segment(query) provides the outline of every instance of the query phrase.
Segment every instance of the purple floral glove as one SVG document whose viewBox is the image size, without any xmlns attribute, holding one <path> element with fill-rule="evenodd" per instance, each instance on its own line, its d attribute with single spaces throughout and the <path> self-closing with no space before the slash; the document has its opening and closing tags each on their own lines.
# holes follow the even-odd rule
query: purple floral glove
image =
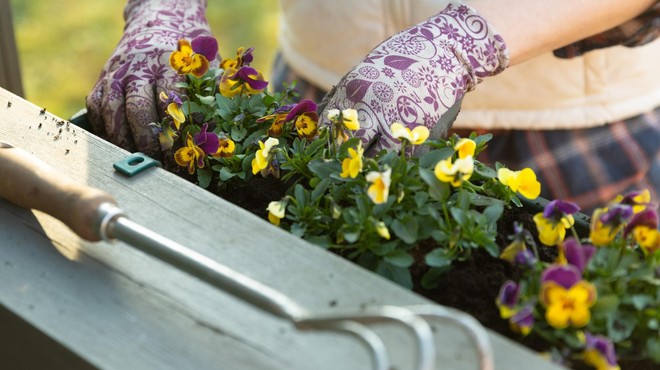
<svg viewBox="0 0 660 370">
<path fill-rule="evenodd" d="M 419 125 L 426 125 L 433 133 L 444 132 L 433 128 L 443 114 L 486 76 L 496 75 L 508 66 L 508 53 L 503 40 L 473 8 L 461 4 L 451 3 L 445 10 L 423 22 L 390 37 L 373 50 L 340 81 L 327 103 L 325 109 L 341 109 L 352 108 L 357 110 L 361 126 L 357 133 L 372 154 L 382 149 L 398 150 L 401 142 L 393 137 L 390 129 L 391 123 L 400 122 L 411 129 Z"/>
<path fill-rule="evenodd" d="M 153 132 L 149 124 L 153 122 L 159 122 L 165 114 L 165 107 L 158 97 L 161 90 L 167 93 L 174 88 L 174 84 L 183 79 L 170 67 L 169 58 L 172 51 L 177 49 L 178 39 L 190 39 L 202 35 L 212 36 L 205 16 L 206 0 L 129 0 L 124 12 L 125 28 L 123 36 L 93 89 L 87 98 L 88 117 L 96 134 L 130 151 L 141 151 L 156 157 L 161 156 L 158 135 Z"/>
</svg>

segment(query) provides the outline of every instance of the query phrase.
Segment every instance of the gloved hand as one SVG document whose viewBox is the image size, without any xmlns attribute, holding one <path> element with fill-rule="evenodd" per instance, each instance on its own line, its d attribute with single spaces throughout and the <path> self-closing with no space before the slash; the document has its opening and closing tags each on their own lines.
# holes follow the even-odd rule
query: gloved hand
<svg viewBox="0 0 660 370">
<path fill-rule="evenodd" d="M 123 36 L 103 70 L 99 79 L 87 98 L 88 117 L 95 133 L 119 146 L 131 151 L 142 151 L 149 155 L 157 157 L 161 156 L 158 136 L 148 124 L 159 121 L 165 116 L 165 107 L 158 96 L 161 91 L 168 93 L 174 89 L 174 84 L 182 79 L 170 65 L 169 58 L 172 51 L 177 50 L 178 39 L 190 39 L 202 35 L 211 36 L 211 31 L 205 16 L 206 0 L 129 0 L 124 12 L 124 18 L 126 23 Z"/>
<path fill-rule="evenodd" d="M 392 136 L 390 129 L 392 123 L 399 122 L 412 129 L 419 125 L 427 126 L 432 134 L 449 128 L 433 128 L 441 116 L 486 76 L 494 75 L 505 69 L 508 64 L 508 53 L 504 41 L 482 17 L 472 8 L 463 4 L 451 3 L 443 11 L 421 23 L 392 36 L 374 49 L 339 82 L 327 101 L 325 109 L 341 109 L 352 108 L 357 110 L 361 126 L 355 135 L 361 138 L 368 154 L 374 154 L 382 149 L 399 150 L 400 142 Z M 324 112 L 322 118 L 327 119 Z"/>
</svg>

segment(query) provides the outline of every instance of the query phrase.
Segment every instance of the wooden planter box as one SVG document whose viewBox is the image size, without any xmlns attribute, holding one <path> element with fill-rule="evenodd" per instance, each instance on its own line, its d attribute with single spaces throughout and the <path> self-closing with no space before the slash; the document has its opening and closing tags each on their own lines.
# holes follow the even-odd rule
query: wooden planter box
<svg viewBox="0 0 660 370">
<path fill-rule="evenodd" d="M 353 337 L 328 332 L 299 332 L 287 322 L 274 318 L 122 243 L 89 243 L 80 239 L 58 221 L 39 212 L 22 209 L 0 200 L 0 327 L 2 364 L 8 368 L 200 369 L 370 369 L 370 357 Z M 356 308 L 366 304 L 400 305 L 430 303 L 425 299 L 328 252 L 295 237 L 160 168 L 153 168 L 130 179 L 114 171 L 112 164 L 130 154 L 110 144 L 0 88 L 0 139 L 34 154 L 71 179 L 110 192 L 133 220 L 282 292 L 309 309 L 326 311 L 338 308 Z M 468 339 L 458 328 L 433 323 L 438 341 L 438 369 L 477 369 L 476 358 Z M 497 370 L 559 369 L 538 355 L 497 334 L 491 333 Z M 399 369 L 412 368 L 410 338 L 405 332 L 385 328 L 379 331 L 389 345 L 393 363 Z"/>
</svg>

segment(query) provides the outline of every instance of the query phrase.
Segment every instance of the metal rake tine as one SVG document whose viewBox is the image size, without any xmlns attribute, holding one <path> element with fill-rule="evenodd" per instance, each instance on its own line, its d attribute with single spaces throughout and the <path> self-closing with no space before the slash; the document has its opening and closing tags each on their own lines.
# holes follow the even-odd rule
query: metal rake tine
<svg viewBox="0 0 660 370">
<path fill-rule="evenodd" d="M 433 319 L 440 320 L 452 323 L 458 326 L 465 331 L 468 336 L 472 341 L 477 350 L 481 370 L 495 370 L 493 351 L 489 336 L 487 332 L 481 324 L 473 317 L 460 311 L 439 306 L 431 305 L 415 305 L 413 306 L 406 306 L 410 311 L 426 319 Z"/>
<path fill-rule="evenodd" d="M 393 322 L 400 324 L 410 331 L 415 339 L 417 346 L 417 370 L 433 370 L 435 367 L 435 341 L 433 333 L 429 324 L 422 318 L 410 310 L 406 308 L 398 306 L 369 306 L 358 312 L 350 311 L 335 312 L 321 315 L 317 314 L 313 314 L 295 321 L 296 327 L 305 330 L 335 330 L 346 331 L 338 323 L 350 321 L 363 325 Z M 367 342 L 367 338 L 362 337 L 361 333 L 350 332 L 357 335 Z M 374 334 L 370 329 L 366 329 Z M 382 343 L 379 337 L 378 341 Z"/>
</svg>

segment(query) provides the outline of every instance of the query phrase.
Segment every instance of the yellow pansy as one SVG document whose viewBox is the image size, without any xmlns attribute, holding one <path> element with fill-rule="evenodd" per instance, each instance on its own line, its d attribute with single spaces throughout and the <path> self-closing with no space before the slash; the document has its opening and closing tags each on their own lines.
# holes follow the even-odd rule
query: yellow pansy
<svg viewBox="0 0 660 370">
<path fill-rule="evenodd" d="M 465 158 L 469 156 L 474 157 L 476 147 L 476 143 L 472 140 L 467 138 L 461 138 L 454 146 L 454 150 L 456 150 L 459 158 Z"/>
<path fill-rule="evenodd" d="M 366 176 L 366 180 L 371 184 L 368 189 L 368 195 L 372 201 L 376 204 L 381 204 L 386 202 L 389 194 L 389 189 L 391 181 L 391 169 L 387 169 L 386 171 L 382 172 L 373 171 L 368 173 Z"/>
<path fill-rule="evenodd" d="M 402 124 L 397 122 L 392 124 L 390 128 L 392 132 L 393 137 L 402 140 L 406 140 L 410 143 L 414 145 L 419 145 L 423 143 L 427 140 L 429 136 L 429 132 L 428 128 L 422 125 L 416 127 L 412 130 Z"/>
<path fill-rule="evenodd" d="M 553 219 L 548 219 L 544 217 L 543 213 L 537 213 L 533 218 L 538 230 L 541 243 L 550 246 L 554 246 L 560 243 L 564 240 L 566 233 L 566 229 L 570 229 L 574 223 L 574 219 L 573 215 L 566 215 L 562 217 L 557 221 Z"/>
<path fill-rule="evenodd" d="M 209 63 L 207 59 L 204 55 L 194 53 L 192 45 L 189 41 L 183 39 L 178 41 L 177 51 L 172 52 L 169 59 L 170 65 L 174 69 L 180 74 L 192 74 L 197 77 L 202 77 L 209 68 Z"/>
<path fill-rule="evenodd" d="M 503 167 L 498 170 L 498 178 L 501 183 L 509 187 L 514 192 L 520 193 L 523 196 L 528 199 L 535 199 L 540 195 L 541 189 L 541 185 L 534 172 L 531 168 L 525 168 L 520 171 L 513 171 Z"/>
<path fill-rule="evenodd" d="M 285 217 L 286 204 L 287 204 L 286 200 L 279 201 L 274 201 L 270 202 L 267 208 L 268 214 L 268 219 L 272 224 L 276 225 L 280 224 L 281 219 Z"/>
<path fill-rule="evenodd" d="M 358 174 L 359 174 L 363 167 L 363 156 L 364 150 L 361 144 L 362 143 L 358 143 L 357 150 L 352 148 L 348 148 L 348 158 L 345 158 L 342 162 L 342 171 L 340 175 L 343 178 L 351 177 L 352 178 L 356 178 Z"/>
<path fill-rule="evenodd" d="M 459 186 L 470 178 L 474 170 L 474 162 L 472 157 L 470 156 L 464 158 L 459 158 L 454 162 L 449 158 L 439 161 L 434 168 L 434 172 L 436 176 L 440 181 L 448 183 L 455 187 Z"/>
<path fill-rule="evenodd" d="M 266 169 L 269 165 L 271 161 L 272 154 L 271 153 L 272 148 L 279 143 L 278 139 L 274 138 L 268 138 L 265 142 L 259 141 L 260 149 L 256 151 L 255 156 L 251 163 L 252 169 L 252 173 L 256 174 L 262 170 Z"/>
</svg>

